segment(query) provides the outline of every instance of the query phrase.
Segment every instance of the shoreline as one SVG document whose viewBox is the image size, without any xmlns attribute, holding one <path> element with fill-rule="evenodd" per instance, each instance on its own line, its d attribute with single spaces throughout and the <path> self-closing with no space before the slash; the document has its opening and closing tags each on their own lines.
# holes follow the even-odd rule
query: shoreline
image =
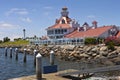
<svg viewBox="0 0 120 80">
<path fill-rule="evenodd" d="M 115 50 L 111 51 L 113 50 L 108 50 L 107 46 L 100 44 L 102 45 L 88 45 L 82 46 L 66 45 L 51 45 L 45 46 L 41 45 L 43 46 L 36 45 L 38 46 L 34 45 L 18 46 L 17 47 L 20 53 L 23 53 L 24 51 L 24 49 L 26 49 L 26 53 L 33 55 L 35 53 L 32 51 L 37 50 L 37 53 L 39 53 L 44 57 L 48 56 L 50 55 L 50 51 L 53 50 L 55 55 L 56 56 L 61 60 L 68 61 L 79 62 L 84 61 L 82 62 L 89 63 L 96 62 L 101 64 L 102 65 L 108 66 L 115 65 L 119 65 L 120 63 L 120 58 L 119 60 L 120 52 L 120 47 L 118 46 L 116 47 L 115 45 Z M 16 47 L 15 45 L 14 48 Z"/>
</svg>

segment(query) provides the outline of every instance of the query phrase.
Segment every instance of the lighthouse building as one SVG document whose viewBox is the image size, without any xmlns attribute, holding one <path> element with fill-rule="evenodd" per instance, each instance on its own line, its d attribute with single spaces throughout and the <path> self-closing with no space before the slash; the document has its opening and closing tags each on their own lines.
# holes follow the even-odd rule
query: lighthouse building
<svg viewBox="0 0 120 80">
<path fill-rule="evenodd" d="M 62 7 L 61 16 L 60 18 L 55 20 L 55 24 L 51 26 L 46 29 L 47 31 L 47 36 L 51 39 L 57 39 L 64 38 L 65 35 L 70 33 L 74 31 L 77 27 L 81 27 L 80 26 L 78 23 L 78 21 L 77 23 L 74 19 L 73 21 L 69 16 L 69 13 L 67 8 L 65 6 L 63 9 Z"/>
<path fill-rule="evenodd" d="M 38 44 L 72 44 L 76 45 L 75 44 L 79 45 L 84 44 L 84 39 L 88 37 L 101 38 L 106 38 L 110 36 L 113 36 L 120 37 L 120 32 L 118 26 L 112 25 L 102 26 L 98 26 L 98 22 L 97 21 L 93 21 L 91 24 L 91 27 L 86 21 L 83 25 L 79 26 L 81 25 L 74 19 L 71 19 L 69 16 L 68 8 L 66 7 L 64 7 L 63 9 L 62 7 L 61 16 L 60 18 L 55 20 L 55 23 L 51 26 L 50 26 L 46 29 L 47 33 L 47 36 L 43 36 L 39 39 L 35 40 L 34 39 L 30 40 L 31 43 Z"/>
</svg>

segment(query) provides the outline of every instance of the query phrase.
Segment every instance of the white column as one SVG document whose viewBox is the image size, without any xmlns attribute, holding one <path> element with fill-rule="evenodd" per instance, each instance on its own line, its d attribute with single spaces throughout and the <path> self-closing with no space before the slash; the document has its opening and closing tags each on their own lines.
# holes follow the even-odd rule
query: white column
<svg viewBox="0 0 120 80">
<path fill-rule="evenodd" d="M 54 65 L 54 51 L 51 51 L 50 54 L 50 64 L 53 65 Z"/>
<path fill-rule="evenodd" d="M 16 56 L 15 57 L 17 61 L 18 59 L 18 48 L 15 49 L 15 54 Z"/>
<path fill-rule="evenodd" d="M 12 58 L 12 48 L 10 48 L 10 58 Z"/>
<path fill-rule="evenodd" d="M 39 52 L 36 57 L 36 76 L 38 80 L 42 80 L 42 56 Z"/>
</svg>

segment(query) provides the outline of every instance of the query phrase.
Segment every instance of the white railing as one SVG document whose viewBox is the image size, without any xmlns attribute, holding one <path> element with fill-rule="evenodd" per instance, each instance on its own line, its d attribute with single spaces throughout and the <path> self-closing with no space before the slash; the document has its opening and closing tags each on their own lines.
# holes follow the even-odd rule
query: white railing
<svg viewBox="0 0 120 80">
<path fill-rule="evenodd" d="M 61 39 L 50 39 L 46 40 L 34 39 L 29 39 L 31 45 L 32 44 L 36 44 L 41 45 L 45 44 L 50 45 L 84 45 L 84 38 L 63 38 Z"/>
</svg>

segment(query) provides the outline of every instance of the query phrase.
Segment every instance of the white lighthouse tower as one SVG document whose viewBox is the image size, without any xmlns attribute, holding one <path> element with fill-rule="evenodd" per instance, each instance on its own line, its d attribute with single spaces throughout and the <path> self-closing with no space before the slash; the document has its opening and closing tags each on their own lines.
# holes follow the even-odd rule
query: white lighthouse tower
<svg viewBox="0 0 120 80">
<path fill-rule="evenodd" d="M 27 30 L 23 29 L 23 39 L 25 40 L 26 39 L 25 32 Z"/>
</svg>

